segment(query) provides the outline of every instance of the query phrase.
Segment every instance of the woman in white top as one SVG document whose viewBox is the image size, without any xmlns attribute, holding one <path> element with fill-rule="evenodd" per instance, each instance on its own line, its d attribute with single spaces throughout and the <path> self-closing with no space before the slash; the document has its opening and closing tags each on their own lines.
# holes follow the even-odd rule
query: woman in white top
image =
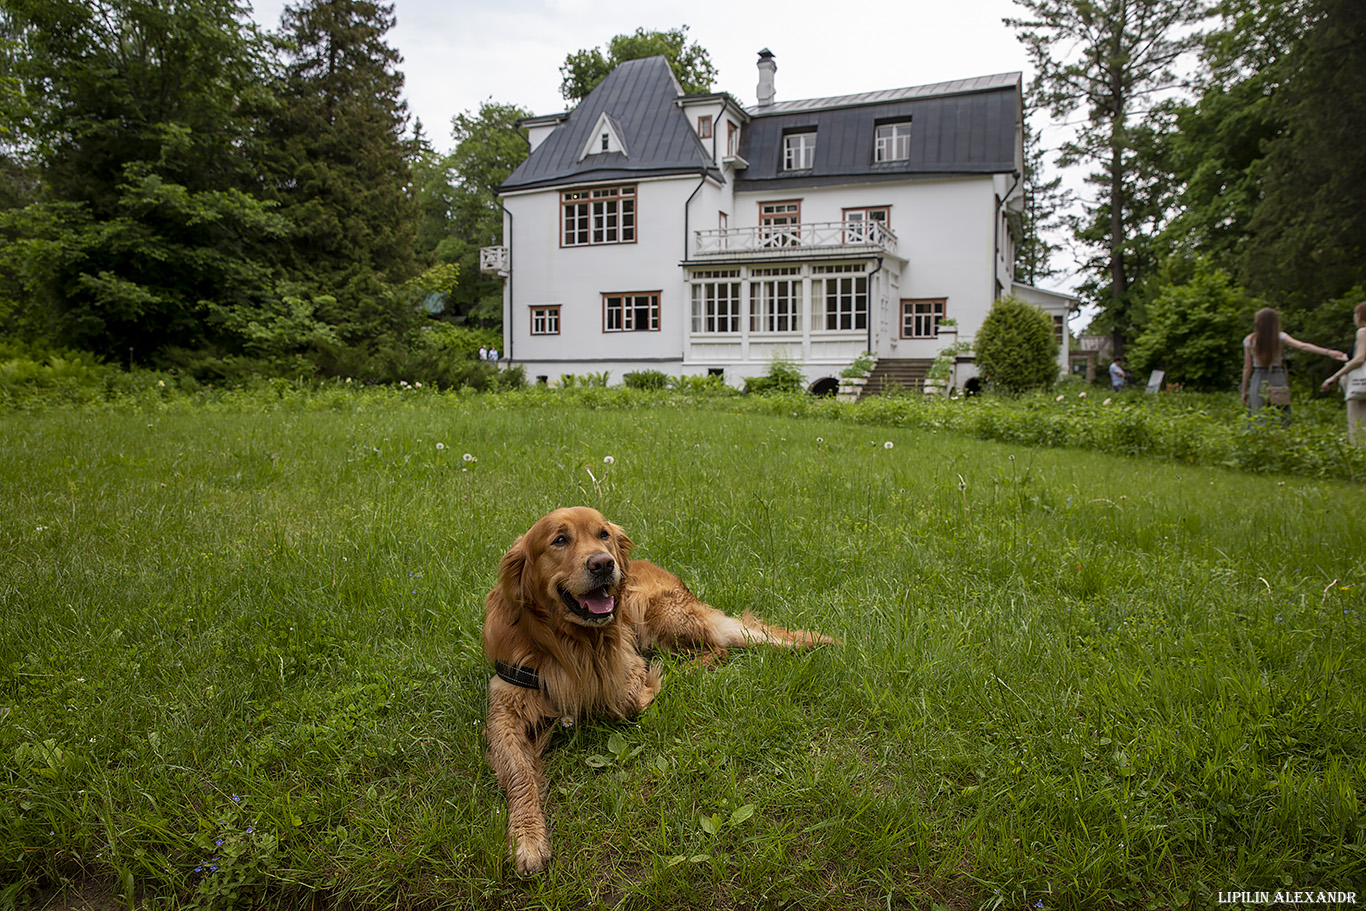
<svg viewBox="0 0 1366 911">
<path fill-rule="evenodd" d="M 1357 304 L 1354 310 L 1354 321 L 1357 329 L 1352 357 L 1335 373 L 1324 381 L 1320 389 L 1325 392 L 1329 391 L 1332 384 L 1345 377 L 1366 363 L 1366 301 Z M 1347 400 L 1347 412 L 1349 441 L 1356 445 L 1366 446 L 1366 398 L 1349 398 Z"/>
<path fill-rule="evenodd" d="M 1285 427 L 1291 422 L 1288 401 L 1283 405 L 1272 405 L 1268 391 L 1272 387 L 1289 387 L 1284 361 L 1284 345 L 1344 361 L 1348 359 L 1344 352 L 1324 348 L 1295 339 L 1281 330 L 1278 311 L 1271 308 L 1263 308 L 1256 313 L 1254 320 L 1254 332 L 1244 339 L 1245 356 L 1240 398 L 1254 416 L 1265 407 L 1274 407 L 1279 414 L 1279 422 Z"/>
</svg>

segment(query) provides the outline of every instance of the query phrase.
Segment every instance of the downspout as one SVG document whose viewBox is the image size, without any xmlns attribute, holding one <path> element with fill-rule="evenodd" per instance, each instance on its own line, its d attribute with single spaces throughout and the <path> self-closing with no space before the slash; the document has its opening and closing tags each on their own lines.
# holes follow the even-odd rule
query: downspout
<svg viewBox="0 0 1366 911">
<path fill-rule="evenodd" d="M 1012 171 L 1015 181 L 1005 195 L 999 199 L 996 204 L 993 222 L 993 248 L 992 271 L 994 283 L 1000 251 L 1000 236 L 999 229 L 1001 208 L 1011 197 L 1021 182 L 1022 175 L 1019 170 Z"/>
<path fill-rule="evenodd" d="M 685 226 L 684 237 L 684 247 L 685 245 L 683 260 L 686 262 L 689 258 L 690 214 L 690 206 L 693 200 L 705 183 L 706 177 L 706 169 L 704 168 L 699 170 L 699 183 L 692 193 L 685 202 L 684 222 Z"/>
<path fill-rule="evenodd" d="M 503 204 L 501 196 L 497 200 L 507 220 L 507 228 L 504 239 L 508 251 L 507 272 L 507 291 L 508 311 L 506 317 L 506 324 L 507 356 L 510 366 L 513 362 L 513 352 L 515 333 L 515 327 L 513 287 L 513 256 L 511 239 L 513 223 L 513 214 Z"/>
<path fill-rule="evenodd" d="M 870 304 L 870 310 L 867 331 L 867 344 L 866 351 L 873 354 L 873 320 Z M 872 280 L 874 276 L 882 270 L 884 262 L 883 257 L 878 257 L 877 262 L 877 267 L 870 273 L 868 273 L 870 296 L 872 291 Z"/>
</svg>

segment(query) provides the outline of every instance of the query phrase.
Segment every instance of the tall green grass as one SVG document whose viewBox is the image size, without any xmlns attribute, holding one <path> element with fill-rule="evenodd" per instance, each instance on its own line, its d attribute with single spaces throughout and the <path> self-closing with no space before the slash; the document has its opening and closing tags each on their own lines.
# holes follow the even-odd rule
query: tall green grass
<svg viewBox="0 0 1366 911">
<path fill-rule="evenodd" d="M 1220 890 L 1297 887 L 1350 888 L 1366 881 L 1360 798 L 1366 783 L 1366 652 L 1363 647 L 1366 527 L 1355 485 L 985 441 L 934 426 L 868 426 L 734 400 L 700 409 L 676 400 L 526 395 L 491 398 L 354 395 L 343 390 L 303 407 L 241 409 L 230 402 L 16 413 L 0 417 L 7 458 L 0 472 L 0 880 L 0 901 L 18 905 L 89 881 L 147 906 L 984 908 L 1207 907 Z M 672 657 L 663 694 L 636 724 L 585 723 L 561 733 L 547 758 L 556 861 L 544 878 L 520 881 L 506 859 L 504 799 L 485 762 L 482 726 L 489 672 L 478 649 L 482 602 L 504 548 L 546 509 L 576 502 L 600 507 L 629 531 L 640 555 L 673 569 L 715 607 L 833 634 L 846 645 L 798 655 L 752 650 L 709 672 Z"/>
</svg>

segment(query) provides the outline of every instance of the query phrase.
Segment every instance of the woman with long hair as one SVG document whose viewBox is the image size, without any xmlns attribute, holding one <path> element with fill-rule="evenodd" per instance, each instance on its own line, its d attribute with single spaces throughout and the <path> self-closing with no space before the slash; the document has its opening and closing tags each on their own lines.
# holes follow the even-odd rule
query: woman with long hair
<svg viewBox="0 0 1366 911">
<path fill-rule="evenodd" d="M 1279 314 L 1274 308 L 1263 308 L 1256 313 L 1254 320 L 1254 331 L 1244 338 L 1245 355 L 1241 388 L 1241 401 L 1254 416 L 1264 408 L 1271 407 L 1279 414 L 1279 422 L 1285 427 L 1290 423 L 1289 386 L 1284 361 L 1284 346 L 1333 358 L 1339 361 L 1347 361 L 1347 355 L 1340 351 L 1324 348 L 1295 339 L 1281 329 Z"/>
<path fill-rule="evenodd" d="M 1354 310 L 1354 321 L 1357 328 L 1352 356 L 1339 370 L 1325 380 L 1320 388 L 1327 393 L 1333 383 L 1345 378 L 1366 363 L 1366 301 L 1357 304 Z M 1344 382 L 1346 397 L 1349 442 L 1366 447 L 1366 398 L 1361 397 L 1361 393 Z"/>
</svg>

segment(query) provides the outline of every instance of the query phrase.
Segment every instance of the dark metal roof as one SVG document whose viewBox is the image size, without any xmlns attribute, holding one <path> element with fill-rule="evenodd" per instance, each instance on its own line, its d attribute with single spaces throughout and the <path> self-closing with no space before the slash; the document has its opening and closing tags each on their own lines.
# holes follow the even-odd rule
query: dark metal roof
<svg viewBox="0 0 1366 911">
<path fill-rule="evenodd" d="M 1012 172 L 1018 165 L 1016 158 L 1021 101 L 1020 75 L 1014 74 L 838 98 L 783 103 L 749 109 L 752 119 L 742 137 L 740 153 L 750 165 L 737 177 L 736 190 L 756 190 L 921 177 Z M 911 121 L 910 157 L 904 161 L 874 162 L 875 127 L 881 123 Z M 814 129 L 817 135 L 812 168 L 800 171 L 783 171 L 783 134 Z"/>
<path fill-rule="evenodd" d="M 654 57 L 623 62 L 600 83 L 501 185 L 500 192 L 598 180 L 631 179 L 647 175 L 715 171 L 685 114 L 676 103 L 682 91 L 664 57 Z M 608 115 L 628 154 L 598 153 L 580 158 L 604 112 Z"/>
</svg>

